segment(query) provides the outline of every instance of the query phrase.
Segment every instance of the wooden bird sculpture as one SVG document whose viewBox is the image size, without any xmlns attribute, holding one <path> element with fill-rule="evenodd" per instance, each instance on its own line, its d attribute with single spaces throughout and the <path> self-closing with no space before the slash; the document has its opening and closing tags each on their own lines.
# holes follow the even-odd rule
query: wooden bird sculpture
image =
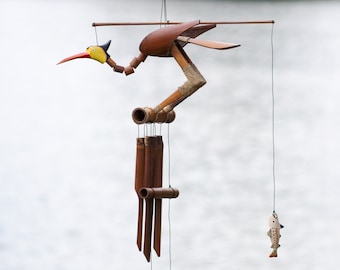
<svg viewBox="0 0 340 270">
<path fill-rule="evenodd" d="M 175 117 L 173 109 L 180 103 L 204 85 L 207 82 L 182 48 L 187 44 L 190 43 L 210 48 L 223 50 L 240 46 L 235 44 L 221 42 L 200 40 L 196 39 L 196 37 L 209 30 L 217 26 L 214 23 L 200 25 L 199 19 L 191 22 L 182 23 L 172 26 L 165 27 L 152 32 L 143 39 L 139 47 L 140 53 L 137 57 L 133 58 L 129 65 L 125 67 L 118 65 L 112 60 L 108 52 L 111 41 L 101 46 L 89 46 L 86 51 L 69 57 L 62 60 L 57 64 L 80 58 L 89 58 L 97 61 L 101 63 L 106 63 L 116 71 L 128 75 L 132 74 L 141 62 L 144 62 L 147 56 L 170 57 L 174 57 L 186 76 L 187 81 L 163 101 L 153 108 L 136 108 L 133 112 L 132 117 L 136 124 L 153 123 L 169 123 L 173 121 Z M 143 251 L 147 261 L 150 261 L 151 245 L 152 239 L 154 243 L 154 249 L 159 257 L 160 256 L 161 228 L 161 215 L 162 199 L 167 198 L 175 198 L 179 195 L 179 191 L 172 187 L 164 188 L 162 186 L 163 141 L 161 136 L 149 136 L 144 138 L 137 138 L 135 185 L 135 190 L 139 198 L 138 215 L 137 242 L 138 249 Z M 152 229 L 154 234 L 152 238 Z"/>
<path fill-rule="evenodd" d="M 110 45 L 111 41 L 109 41 L 105 44 L 100 46 L 91 46 L 87 48 L 86 52 L 80 53 L 66 58 L 57 63 L 60 64 L 74 59 L 83 58 L 89 58 L 97 61 L 101 63 L 106 63 L 116 71 L 127 75 L 131 75 L 141 62 L 144 62 L 147 56 L 170 57 L 174 57 L 186 76 L 187 81 L 169 96 L 159 104 L 152 108 L 138 108 L 133 111 L 133 120 L 138 124 L 154 122 L 172 122 L 175 117 L 173 108 L 204 85 L 207 82 L 182 48 L 189 43 L 209 48 L 222 50 L 233 48 L 240 46 L 239 44 L 226 43 L 222 42 L 201 40 L 196 39 L 196 37 L 209 30 L 217 26 L 214 24 L 207 24 L 201 25 L 199 20 L 187 22 L 158 29 L 147 35 L 141 42 L 139 47 L 140 53 L 137 57 L 133 58 L 129 65 L 125 67 L 118 65 L 113 61 L 108 53 L 108 49 Z"/>
</svg>

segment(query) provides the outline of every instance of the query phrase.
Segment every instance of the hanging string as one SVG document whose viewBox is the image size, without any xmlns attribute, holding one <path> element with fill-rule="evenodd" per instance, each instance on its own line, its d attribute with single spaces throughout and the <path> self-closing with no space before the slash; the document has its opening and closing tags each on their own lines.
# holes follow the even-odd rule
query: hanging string
<svg viewBox="0 0 340 270">
<path fill-rule="evenodd" d="M 144 131 L 144 137 L 147 137 L 149 135 L 148 130 L 148 125 L 146 124 L 143 125 Z"/>
<path fill-rule="evenodd" d="M 169 239 L 169 269 L 171 270 L 172 266 L 172 261 L 171 244 L 171 217 L 170 212 L 171 214 L 170 208 L 170 204 L 171 206 L 170 201 L 171 201 L 169 198 L 168 203 L 168 221 L 169 231 L 168 235 Z"/>
<path fill-rule="evenodd" d="M 168 22 L 167 15 L 167 13 L 166 0 L 161 0 L 162 4 L 161 2 L 161 11 L 160 22 L 167 22 Z M 164 21 L 163 20 L 163 14 L 164 16 Z"/>
<path fill-rule="evenodd" d="M 153 262 L 152 251 L 150 254 L 150 270 L 154 269 L 153 268 Z"/>
<path fill-rule="evenodd" d="M 97 27 L 94 27 L 95 35 L 96 41 L 96 45 L 98 45 L 98 38 Z"/>
<path fill-rule="evenodd" d="M 171 270 L 172 262 L 171 243 L 171 214 L 170 216 L 171 210 L 170 205 L 171 200 L 169 198 L 168 203 L 168 219 L 169 235 L 168 233 L 169 241 L 169 269 Z M 168 124 L 167 132 L 168 156 L 168 181 L 169 189 L 171 186 L 171 179 L 170 174 L 171 164 L 170 145 L 170 124 Z"/>
<path fill-rule="evenodd" d="M 275 167 L 276 163 L 275 146 L 275 105 L 274 84 L 274 47 L 273 40 L 274 28 L 274 24 L 272 24 L 271 33 L 271 84 L 272 104 L 272 165 L 273 185 L 273 213 L 275 213 L 276 207 L 276 178 Z"/>
<path fill-rule="evenodd" d="M 168 184 L 169 188 L 171 187 L 170 170 L 171 169 L 170 166 L 171 165 L 170 158 L 171 158 L 170 151 L 170 124 L 168 124 L 167 127 L 167 140 L 168 156 L 168 177 L 167 175 L 168 179 Z"/>
<path fill-rule="evenodd" d="M 156 124 L 154 123 L 151 124 L 152 131 L 151 135 L 152 133 L 152 136 L 156 136 L 157 134 Z"/>
</svg>

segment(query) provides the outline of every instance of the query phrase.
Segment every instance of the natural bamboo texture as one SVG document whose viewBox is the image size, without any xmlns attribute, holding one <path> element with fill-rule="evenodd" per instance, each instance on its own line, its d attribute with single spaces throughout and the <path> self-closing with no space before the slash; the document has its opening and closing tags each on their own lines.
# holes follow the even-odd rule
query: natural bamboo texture
<svg viewBox="0 0 340 270">
<path fill-rule="evenodd" d="M 92 25 L 93 27 L 102 26 L 137 26 L 158 25 L 174 25 L 184 23 L 182 22 L 173 22 L 167 21 L 169 22 L 109 22 L 99 23 L 93 22 Z M 272 24 L 276 22 L 273 20 L 261 20 L 259 21 L 210 21 L 201 21 L 198 23 L 203 24 L 217 24 L 223 25 L 244 24 Z"/>
<path fill-rule="evenodd" d="M 143 221 L 143 203 L 144 205 L 143 199 L 139 195 L 139 190 L 143 187 L 144 181 L 145 158 L 145 149 L 144 138 L 137 138 L 136 153 L 136 160 L 135 181 L 135 190 L 138 196 L 139 196 L 138 200 L 138 214 L 137 235 L 137 245 L 140 251 L 141 251 L 142 247 L 142 243 Z"/>
<path fill-rule="evenodd" d="M 161 232 L 162 210 L 162 198 L 159 198 L 155 197 L 155 208 L 154 229 L 154 249 L 158 256 L 160 256 L 161 248 Z M 162 187 L 163 163 L 163 144 L 162 137 L 157 135 L 156 139 L 157 143 L 156 148 L 155 172 L 153 187 L 159 189 L 163 188 Z"/>
<path fill-rule="evenodd" d="M 162 198 L 177 198 L 180 192 L 174 188 L 163 188 L 162 185 L 163 163 L 163 142 L 161 136 L 149 136 L 151 137 L 137 138 L 136 143 L 136 151 L 135 190 L 138 196 L 138 212 L 137 235 L 137 245 L 140 251 L 143 251 L 145 258 L 150 262 L 152 240 L 153 238 L 153 248 L 158 256 L 160 256 L 161 250 L 161 237 L 162 215 Z"/>
<path fill-rule="evenodd" d="M 156 137 L 146 137 L 144 141 L 145 143 L 145 160 L 144 183 L 143 187 L 152 187 L 154 183 L 155 171 L 155 166 L 156 150 L 157 144 Z M 154 199 L 145 199 L 146 205 L 145 219 L 144 234 L 144 246 L 143 251 L 146 258 L 149 263 L 150 259 L 151 251 L 152 231 L 153 209 Z"/>
<path fill-rule="evenodd" d="M 179 194 L 179 190 L 171 187 L 169 188 L 142 188 L 139 193 L 139 194 L 141 197 L 146 199 L 151 198 L 159 199 L 168 198 L 177 198 Z"/>
<path fill-rule="evenodd" d="M 172 114 L 174 107 L 179 104 L 195 92 L 206 83 L 206 81 L 180 45 L 178 43 L 174 43 L 171 48 L 170 52 L 180 66 L 184 73 L 187 79 L 187 81 L 169 96 L 159 104 L 153 108 L 137 108 L 133 111 L 132 116 L 134 122 L 138 124 L 151 123 L 168 123 L 172 122 L 175 118 L 175 114 Z"/>
<path fill-rule="evenodd" d="M 179 194 L 178 190 L 174 188 L 162 188 L 163 164 L 163 141 L 161 136 L 149 136 L 151 137 L 137 138 L 136 145 L 136 162 L 135 185 L 135 190 L 138 196 L 138 212 L 137 235 L 137 245 L 139 250 L 143 252 L 145 257 L 148 262 L 150 261 L 152 240 L 153 238 L 153 248 L 159 257 L 161 254 L 161 240 L 162 218 L 162 199 L 167 198 L 177 198 Z"/>
<path fill-rule="evenodd" d="M 171 111 L 167 112 L 163 111 L 156 112 L 151 108 L 146 107 L 144 108 L 137 108 L 132 112 L 132 116 L 133 120 L 136 124 L 155 123 L 170 123 L 174 121 L 175 117 L 175 112 L 171 110 Z"/>
</svg>

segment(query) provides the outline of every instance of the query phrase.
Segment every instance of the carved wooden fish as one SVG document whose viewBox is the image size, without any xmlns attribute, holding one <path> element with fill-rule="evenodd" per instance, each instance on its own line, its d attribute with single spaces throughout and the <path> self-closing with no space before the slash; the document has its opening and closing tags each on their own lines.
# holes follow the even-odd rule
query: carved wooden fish
<svg viewBox="0 0 340 270">
<path fill-rule="evenodd" d="M 279 240 L 281 236 L 280 233 L 280 228 L 281 230 L 284 226 L 279 223 L 279 221 L 277 213 L 273 212 L 269 219 L 269 228 L 270 228 L 267 234 L 270 238 L 272 243 L 271 247 L 273 250 L 269 257 L 277 257 L 277 249 L 280 247 Z"/>
</svg>

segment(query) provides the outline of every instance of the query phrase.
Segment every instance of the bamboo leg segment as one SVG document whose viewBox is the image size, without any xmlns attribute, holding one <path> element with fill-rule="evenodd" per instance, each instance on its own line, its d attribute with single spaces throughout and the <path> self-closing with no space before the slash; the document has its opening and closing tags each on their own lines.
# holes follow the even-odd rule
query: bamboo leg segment
<svg viewBox="0 0 340 270">
<path fill-rule="evenodd" d="M 200 73 L 194 64 L 188 64 L 183 70 L 184 73 L 188 80 L 174 92 L 157 106 L 153 108 L 153 113 L 157 112 L 162 111 L 166 112 L 171 111 L 179 104 L 195 92 L 206 83 L 205 79 Z"/>
<path fill-rule="evenodd" d="M 183 85 L 179 87 L 178 91 L 181 93 L 181 97 L 179 98 L 171 104 L 167 104 L 173 108 L 179 104 L 195 92 L 201 87 L 206 84 L 206 81 L 195 65 L 191 61 L 190 59 L 181 46 L 176 43 L 175 42 L 171 49 L 171 53 L 177 62 L 181 67 L 187 79 L 187 80 Z"/>
<path fill-rule="evenodd" d="M 137 108 L 133 111 L 132 116 L 133 119 L 136 124 L 153 123 L 170 123 L 175 119 L 175 115 L 173 111 L 174 107 L 179 104 L 195 92 L 207 82 L 182 48 L 177 42 L 174 42 L 171 48 L 171 54 L 175 59 L 182 69 L 187 79 L 187 81 L 169 96 L 159 104 L 153 108 Z M 131 64 L 135 65 L 139 62 L 135 60 Z"/>
<path fill-rule="evenodd" d="M 161 248 L 162 203 L 162 198 L 176 198 L 179 194 L 179 190 L 172 188 L 162 188 L 163 160 L 163 142 L 161 136 L 151 136 L 153 137 L 137 138 L 136 163 L 135 190 L 137 192 L 139 203 L 138 218 L 137 241 L 137 246 L 141 252 L 143 246 L 143 252 L 146 259 L 150 262 L 152 238 L 153 235 L 153 247 L 157 255 L 160 256 Z"/>
<path fill-rule="evenodd" d="M 171 54 L 175 59 L 182 69 L 183 71 L 189 64 L 193 64 L 191 60 L 180 45 L 176 42 L 174 42 L 171 48 Z"/>
<path fill-rule="evenodd" d="M 179 104 L 184 100 L 195 92 L 206 83 L 206 81 L 185 52 L 180 45 L 175 42 L 171 48 L 171 54 L 175 59 L 182 69 L 187 79 L 187 81 L 168 97 L 153 109 L 156 112 L 163 110 L 164 111 L 171 111 Z"/>
</svg>

